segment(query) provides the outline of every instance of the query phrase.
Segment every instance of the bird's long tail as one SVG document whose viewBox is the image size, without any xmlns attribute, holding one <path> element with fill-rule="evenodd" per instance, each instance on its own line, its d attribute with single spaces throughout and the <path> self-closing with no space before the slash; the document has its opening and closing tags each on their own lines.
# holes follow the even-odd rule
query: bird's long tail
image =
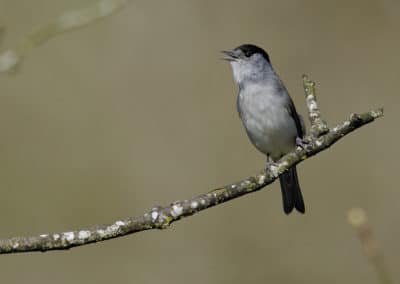
<svg viewBox="0 0 400 284">
<path fill-rule="evenodd" d="M 292 212 L 293 208 L 302 213 L 305 213 L 305 207 L 304 202 L 299 184 L 297 174 L 296 167 L 292 167 L 287 171 L 280 175 L 280 181 L 282 194 L 283 204 L 284 213 L 288 214 Z"/>
</svg>

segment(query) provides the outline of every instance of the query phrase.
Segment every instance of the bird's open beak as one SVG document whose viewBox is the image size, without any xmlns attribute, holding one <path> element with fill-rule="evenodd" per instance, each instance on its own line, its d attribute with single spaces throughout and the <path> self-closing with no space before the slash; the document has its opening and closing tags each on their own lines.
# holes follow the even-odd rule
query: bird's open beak
<svg viewBox="0 0 400 284">
<path fill-rule="evenodd" d="M 225 60 L 230 62 L 235 61 L 238 59 L 238 56 L 235 51 L 231 50 L 225 50 L 220 52 L 224 54 L 224 57 L 220 59 Z"/>
</svg>

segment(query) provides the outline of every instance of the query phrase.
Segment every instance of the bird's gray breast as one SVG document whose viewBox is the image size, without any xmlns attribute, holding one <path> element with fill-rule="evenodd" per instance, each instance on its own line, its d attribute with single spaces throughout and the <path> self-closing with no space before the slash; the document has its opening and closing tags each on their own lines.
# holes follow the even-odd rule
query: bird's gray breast
<svg viewBox="0 0 400 284">
<path fill-rule="evenodd" d="M 275 160 L 294 149 L 297 135 L 297 131 L 295 123 L 289 111 L 290 98 L 286 91 L 274 86 L 259 86 L 255 85 L 245 87 L 240 90 L 237 100 L 237 105 L 239 114 L 248 135 L 251 141 L 258 150 Z"/>
</svg>

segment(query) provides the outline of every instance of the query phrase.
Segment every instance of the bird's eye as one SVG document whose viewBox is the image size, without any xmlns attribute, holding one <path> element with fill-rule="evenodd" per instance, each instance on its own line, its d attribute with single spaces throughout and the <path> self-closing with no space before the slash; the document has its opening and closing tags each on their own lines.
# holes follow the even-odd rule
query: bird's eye
<svg viewBox="0 0 400 284">
<path fill-rule="evenodd" d="M 250 51 L 249 50 L 245 50 L 247 51 L 244 51 L 244 54 L 246 57 L 250 57 L 252 55 Z"/>
</svg>

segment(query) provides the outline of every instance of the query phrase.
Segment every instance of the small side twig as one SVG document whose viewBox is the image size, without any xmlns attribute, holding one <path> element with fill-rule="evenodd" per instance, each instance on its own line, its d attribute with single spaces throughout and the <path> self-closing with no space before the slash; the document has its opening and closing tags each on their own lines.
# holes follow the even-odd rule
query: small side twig
<svg viewBox="0 0 400 284">
<path fill-rule="evenodd" d="M 326 122 L 321 118 L 321 114 L 316 99 L 315 82 L 311 81 L 307 76 L 308 75 L 303 75 L 303 85 L 305 93 L 309 116 L 310 121 L 311 125 L 310 134 L 315 137 L 318 137 L 328 132 L 329 130 Z"/>
<path fill-rule="evenodd" d="M 0 240 L 0 254 L 34 251 L 65 250 L 74 247 L 124 236 L 146 230 L 167 228 L 174 222 L 204 210 L 250 193 L 258 191 L 274 181 L 286 170 L 326 149 L 351 132 L 375 120 L 383 115 L 383 109 L 377 109 L 360 114 L 352 114 L 349 119 L 328 130 L 324 130 L 317 135 L 313 133 L 306 137 L 308 141 L 304 148 L 299 148 L 281 158 L 273 167 L 237 182 L 226 185 L 207 193 L 186 200 L 174 202 L 167 206 L 153 208 L 142 216 L 125 218 L 108 225 L 100 225 L 73 231 L 58 233 L 48 233 L 37 236 L 27 237 L 17 237 Z M 306 92 L 311 124 L 315 129 L 320 129 L 324 123 L 321 119 L 315 97 L 315 89 L 312 85 Z M 308 79 L 304 78 L 306 88 L 310 87 Z"/>
</svg>

